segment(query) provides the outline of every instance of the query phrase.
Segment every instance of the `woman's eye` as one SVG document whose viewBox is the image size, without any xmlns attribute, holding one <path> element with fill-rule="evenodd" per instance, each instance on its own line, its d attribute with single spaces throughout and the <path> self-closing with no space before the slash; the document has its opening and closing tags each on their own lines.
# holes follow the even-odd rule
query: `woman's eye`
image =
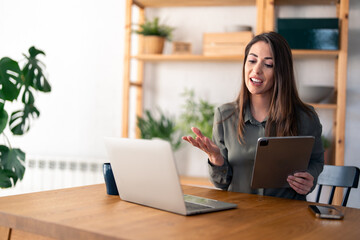
<svg viewBox="0 0 360 240">
<path fill-rule="evenodd" d="M 266 64 L 264 65 L 268 68 L 273 68 L 273 64 Z"/>
<path fill-rule="evenodd" d="M 248 60 L 248 62 L 252 63 L 256 63 L 256 60 Z"/>
</svg>

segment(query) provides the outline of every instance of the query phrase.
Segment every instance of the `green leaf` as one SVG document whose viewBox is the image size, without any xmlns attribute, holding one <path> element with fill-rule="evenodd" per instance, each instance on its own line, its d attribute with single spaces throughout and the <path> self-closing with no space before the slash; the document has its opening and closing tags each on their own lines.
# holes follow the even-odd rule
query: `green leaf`
<svg viewBox="0 0 360 240">
<path fill-rule="evenodd" d="M 191 136 L 195 137 L 194 133 L 191 131 L 191 127 L 196 127 L 200 129 L 204 136 L 211 138 L 212 136 L 212 130 L 214 113 L 215 105 L 211 104 L 204 100 L 200 99 L 198 101 L 195 99 L 195 95 L 193 90 L 186 90 L 181 96 L 186 97 L 185 104 L 183 107 L 184 110 L 180 116 L 180 120 L 178 124 L 179 128 L 187 135 L 191 135 Z"/>
<path fill-rule="evenodd" d="M 23 178 L 25 171 L 25 165 L 24 167 L 25 159 L 25 153 L 23 152 L 19 149 L 10 149 L 4 145 L 0 145 L 0 161 L 1 165 L 0 172 L 0 187 L 5 188 L 15 186 L 18 180 Z M 11 181 L 12 178 L 12 183 Z"/>
<path fill-rule="evenodd" d="M 16 178 L 16 176 L 12 171 L 0 169 L 0 188 L 9 188 L 13 186 L 11 179 L 12 178 Z"/>
<path fill-rule="evenodd" d="M 0 133 L 4 132 L 3 131 L 6 127 L 8 119 L 8 115 L 6 111 L 2 108 L 1 110 L 0 108 Z"/>
<path fill-rule="evenodd" d="M 0 145 L 0 156 L 1 156 L 9 151 L 9 148 L 8 147 L 4 145 Z M 0 162 L 1 164 L 1 160 Z"/>
<path fill-rule="evenodd" d="M 30 86 L 37 90 L 44 92 L 49 92 L 51 91 L 51 87 L 45 76 L 44 72 L 45 66 L 41 61 L 36 58 L 38 54 L 42 54 L 45 55 L 44 51 L 39 50 L 32 46 L 29 50 L 30 56 L 24 56 L 27 58 L 28 62 L 24 67 L 22 70 L 25 80 L 25 84 L 26 86 Z"/>
<path fill-rule="evenodd" d="M 140 130 L 141 138 L 146 139 L 159 138 L 164 140 L 169 141 L 172 146 L 173 150 L 177 150 L 181 145 L 182 141 L 181 140 L 180 133 L 176 127 L 175 121 L 170 117 L 168 117 L 163 113 L 159 110 L 160 114 L 160 119 L 155 119 L 152 115 L 150 111 L 146 110 L 144 117 L 137 117 L 137 125 Z"/>
<path fill-rule="evenodd" d="M 171 40 L 172 34 L 172 30 L 173 32 L 174 28 L 166 25 L 160 25 L 159 22 L 159 18 L 157 17 L 150 21 L 146 20 L 145 23 L 139 25 L 140 29 L 136 31 L 134 31 L 138 34 L 139 34 L 147 36 L 158 36 L 163 37 L 169 40 Z"/>
<path fill-rule="evenodd" d="M 45 55 L 45 53 L 41 50 L 37 49 L 33 46 L 28 49 L 30 50 L 28 50 L 31 57 L 34 58 L 39 54 Z"/>
<path fill-rule="evenodd" d="M 13 171 L 18 179 L 22 179 L 24 175 L 25 169 L 24 162 L 25 164 L 25 153 L 19 149 L 10 149 L 9 153 L 8 154 L 8 158 L 3 165 L 5 169 Z M 13 181 L 15 185 L 17 179 Z"/>
<path fill-rule="evenodd" d="M 24 93 L 23 91 L 22 102 L 25 104 L 29 104 L 27 105 L 34 104 L 35 99 L 32 93 L 29 88 L 25 88 Z"/>
<path fill-rule="evenodd" d="M 21 79 L 21 71 L 17 62 L 7 57 L 5 57 L 0 60 L 0 83 L 1 87 L 0 92 L 0 98 L 10 101 L 16 100 L 19 94 L 22 82 Z"/>
<path fill-rule="evenodd" d="M 31 118 L 35 118 L 39 117 L 40 113 L 37 108 L 34 105 L 30 104 L 25 106 L 23 110 L 16 111 L 12 113 L 9 124 L 11 132 L 15 135 L 22 135 L 30 129 L 30 124 Z"/>
</svg>

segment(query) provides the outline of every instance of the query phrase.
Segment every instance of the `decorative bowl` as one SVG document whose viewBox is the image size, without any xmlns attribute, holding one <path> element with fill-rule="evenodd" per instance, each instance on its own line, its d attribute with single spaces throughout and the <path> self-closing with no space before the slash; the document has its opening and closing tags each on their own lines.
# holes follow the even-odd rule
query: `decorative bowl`
<svg viewBox="0 0 360 240">
<path fill-rule="evenodd" d="M 322 86 L 308 85 L 304 85 L 300 84 L 298 88 L 299 95 L 302 101 L 310 103 L 318 103 L 326 99 L 330 99 L 330 98 L 333 93 L 334 87 L 330 86 Z"/>
</svg>

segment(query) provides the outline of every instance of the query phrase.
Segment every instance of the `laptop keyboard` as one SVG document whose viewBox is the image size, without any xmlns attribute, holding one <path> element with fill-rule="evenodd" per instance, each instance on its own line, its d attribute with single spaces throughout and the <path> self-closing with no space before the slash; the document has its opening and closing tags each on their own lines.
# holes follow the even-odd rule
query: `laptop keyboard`
<svg viewBox="0 0 360 240">
<path fill-rule="evenodd" d="M 203 205 L 190 202 L 185 201 L 186 209 L 189 210 L 195 210 L 208 209 L 213 207 Z"/>
</svg>

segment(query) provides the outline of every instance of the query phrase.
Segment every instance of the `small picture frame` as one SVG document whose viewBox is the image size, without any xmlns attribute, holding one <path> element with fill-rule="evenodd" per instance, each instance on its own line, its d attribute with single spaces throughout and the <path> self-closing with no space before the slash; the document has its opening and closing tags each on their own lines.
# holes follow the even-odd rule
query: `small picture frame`
<svg viewBox="0 0 360 240">
<path fill-rule="evenodd" d="M 172 54 L 180 54 L 178 55 L 183 54 L 181 55 L 191 54 L 192 50 L 192 48 L 191 43 L 185 42 L 173 42 L 173 47 Z"/>
</svg>

